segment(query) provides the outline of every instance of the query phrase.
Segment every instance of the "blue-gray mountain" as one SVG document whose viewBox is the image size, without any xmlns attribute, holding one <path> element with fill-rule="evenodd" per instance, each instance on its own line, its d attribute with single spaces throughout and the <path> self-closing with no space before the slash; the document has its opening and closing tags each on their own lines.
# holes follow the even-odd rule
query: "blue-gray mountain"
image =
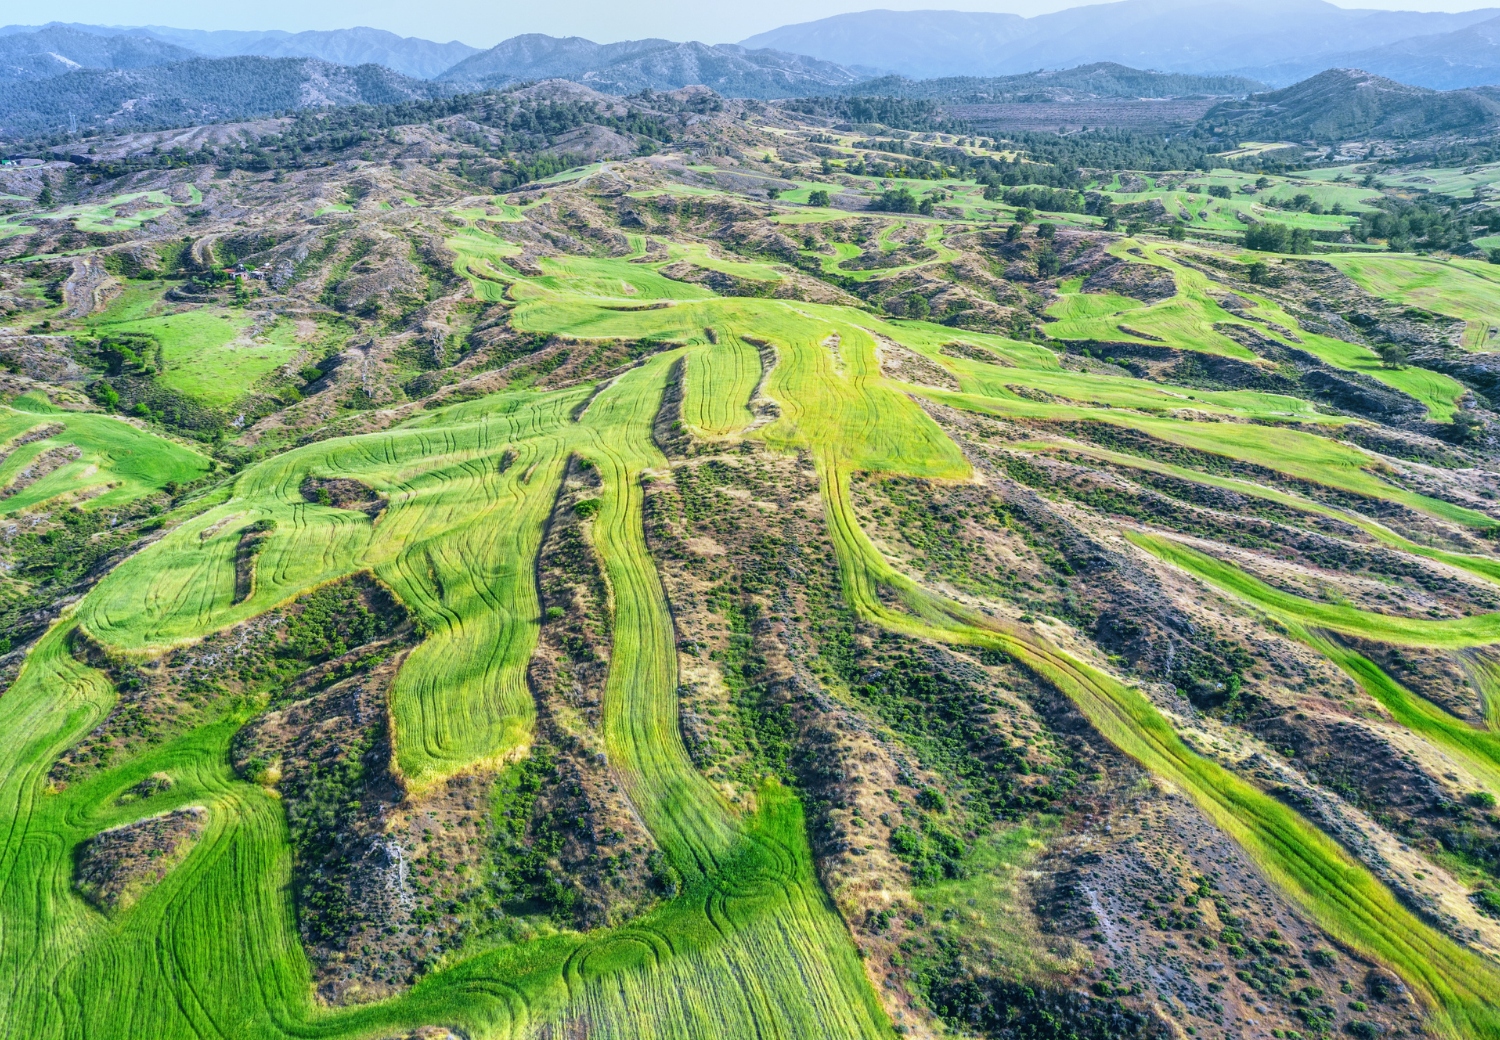
<svg viewBox="0 0 1500 1040">
<path fill-rule="evenodd" d="M 434 92 L 431 84 L 399 75 L 380 65 L 342 66 L 314 59 L 247 57 L 201 59 L 140 69 L 85 69 L 41 80 L 0 83 L 0 139 L 10 139 L 68 129 L 75 121 L 79 130 L 88 132 L 185 126 L 268 115 L 274 112 L 328 105 L 381 104 L 427 97 Z"/>
<path fill-rule="evenodd" d="M 1401 141 L 1472 137 L 1493 134 L 1500 121 L 1500 90 L 1491 87 L 1441 91 L 1400 83 L 1359 70 L 1331 69 L 1286 88 L 1221 103 L 1205 114 L 1203 125 L 1236 140 L 1280 140 L 1334 142 L 1378 138 Z"/>
<path fill-rule="evenodd" d="M 872 96 L 923 99 L 960 104 L 1007 102 L 1061 102 L 1103 99 L 1179 98 L 1196 96 L 1215 97 L 1239 97 L 1267 89 L 1267 83 L 1239 76 L 1218 76 L 1144 71 L 1109 62 L 1098 62 L 1069 69 L 1040 71 L 1007 76 L 956 76 L 917 80 L 895 75 L 860 81 L 844 93 Z"/>
<path fill-rule="evenodd" d="M 135 68 L 200 56 L 227 57 L 253 55 L 269 57 L 308 57 L 348 66 L 379 64 L 412 78 L 431 79 L 480 49 L 455 41 L 440 43 L 366 27 L 294 33 L 282 31 L 204 31 L 157 26 L 137 27 L 52 24 L 37 34 L 31 26 L 8 26 L 0 29 L 0 56 L 7 38 L 41 37 L 43 33 L 70 32 L 79 37 L 117 41 L 116 45 L 148 53 L 154 45 L 162 55 L 160 60 L 111 60 L 106 52 L 85 50 L 78 42 L 59 53 L 82 66 L 96 68 Z M 70 66 L 60 65 L 50 75 L 70 71 Z M 7 76 L 0 70 L 0 78 L 18 78 Z"/>
<path fill-rule="evenodd" d="M 743 46 L 773 48 L 842 63 L 875 66 L 913 78 L 965 75 L 994 76 L 1106 61 L 1173 72 L 1236 73 L 1280 85 L 1301 77 L 1284 71 L 1295 65 L 1301 76 L 1348 63 L 1347 56 L 1411 39 L 1455 32 L 1499 16 L 1497 9 L 1457 13 L 1350 10 L 1317 0 L 1123 0 L 1117 3 L 1078 7 L 1027 19 L 1016 15 L 947 11 L 866 11 L 783 27 L 742 40 Z"/>
<path fill-rule="evenodd" d="M 1453 89 L 1500 83 L 1500 18 L 1493 18 L 1455 31 L 1408 38 L 1379 47 L 1345 53 L 1320 61 L 1296 61 L 1260 71 L 1262 78 L 1275 83 L 1293 82 L 1319 72 L 1330 64 L 1368 70 L 1399 81 L 1442 89 Z"/>
<path fill-rule="evenodd" d="M 412 78 L 431 79 L 480 50 L 457 40 L 442 43 L 411 37 L 402 37 L 387 31 L 364 27 L 330 31 L 310 31 L 291 33 L 279 31 L 251 32 L 187 30 L 152 26 L 141 31 L 152 37 L 173 43 L 211 57 L 254 55 L 273 57 L 309 57 L 343 65 L 379 64 Z"/>
<path fill-rule="evenodd" d="M 601 44 L 575 37 L 519 36 L 483 51 L 462 42 L 438 43 L 363 27 L 323 32 L 206 31 L 157 26 L 129 28 L 55 24 L 45 28 L 54 35 L 0 47 L 0 80 L 64 74 L 74 68 L 138 68 L 182 59 L 179 47 L 201 56 L 312 57 L 342 65 L 379 64 L 412 78 L 438 80 L 453 88 L 472 89 L 531 79 L 567 78 L 612 92 L 703 84 L 727 94 L 764 97 L 832 92 L 872 75 L 895 74 L 914 79 L 1001 76 L 1103 63 L 1178 73 L 1240 76 L 1281 87 L 1335 67 L 1360 68 L 1407 83 L 1444 89 L 1500 82 L 1500 8 L 1455 13 L 1352 10 L 1318 0 L 1122 0 L 1033 17 L 956 11 L 867 11 L 777 28 L 732 46 L 650 39 Z M 37 27 L 0 27 L 0 38 L 33 34 Z M 57 33 L 63 30 L 114 41 L 105 46 Z"/>
<path fill-rule="evenodd" d="M 183 47 L 140 36 L 105 36 L 60 26 L 52 26 L 37 32 L 0 35 L 0 81 L 42 79 L 65 74 L 80 68 L 141 68 L 196 58 L 197 54 Z"/>
<path fill-rule="evenodd" d="M 766 98 L 825 93 L 855 84 L 873 72 L 774 50 L 651 39 L 601 44 L 577 37 L 559 38 L 530 33 L 507 40 L 493 48 L 470 57 L 438 77 L 438 81 L 462 89 L 498 88 L 519 81 L 566 78 L 608 93 L 630 93 L 644 89 L 673 89 L 690 85 L 706 85 L 725 95 Z"/>
</svg>

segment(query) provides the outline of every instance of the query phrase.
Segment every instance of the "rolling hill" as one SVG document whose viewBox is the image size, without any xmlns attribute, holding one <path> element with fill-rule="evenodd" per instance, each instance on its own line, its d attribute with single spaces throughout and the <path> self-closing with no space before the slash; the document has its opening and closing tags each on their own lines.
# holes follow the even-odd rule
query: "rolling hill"
<svg viewBox="0 0 1500 1040">
<path fill-rule="evenodd" d="M 830 96 L 769 104 L 686 89 L 619 96 L 553 78 L 511 90 L 331 108 L 295 106 L 453 88 L 304 58 L 232 57 L 53 77 L 10 88 L 129 80 L 117 118 L 157 104 L 292 106 L 278 118 L 48 141 L 0 167 L 0 995 L 0 1036 L 41 1040 L 1371 1040 L 1500 1040 L 1500 262 L 1499 162 L 1405 169 L 1362 161 L 1287 170 L 1275 152 L 1222 156 L 1214 134 L 980 134 L 942 122 L 933 99 Z M 1402 128 L 1464 99 L 1344 71 L 1233 103 L 1249 119 Z M 1050 99 L 1016 108 L 1170 106 L 1121 94 L 1218 84 L 1110 67 L 1022 79 Z M 623 80 L 688 58 L 650 42 L 595 68 Z"/>
<path fill-rule="evenodd" d="M 1426 138 L 1450 133 L 1475 134 L 1500 124 L 1500 100 L 1475 90 L 1438 91 L 1401 83 L 1359 70 L 1333 68 L 1287 88 L 1217 105 L 1204 116 L 1203 124 L 1225 131 L 1242 140 L 1304 140 L 1339 141 L 1371 136 L 1398 139 Z"/>
<path fill-rule="evenodd" d="M 1135 1040 L 1329 1037 L 1500 1040 L 1500 571 L 1496 387 L 1500 278 L 1474 239 L 1500 222 L 1493 205 L 1424 205 L 1362 172 L 1216 166 L 1204 147 L 1168 153 L 1116 133 L 1043 140 L 841 126 L 827 115 L 684 90 L 623 97 L 552 79 L 509 93 L 292 114 L 248 124 L 73 140 L 27 165 L 0 173 L 0 956 L 0 1036 L 100 1040 L 564 1040 Z M 306 86 L 306 59 L 237 58 L 248 71 Z M 1246 248 L 1246 218 L 1302 232 L 1265 250 Z M 1429 169 L 1429 186 L 1457 189 L 1470 171 Z"/>
<path fill-rule="evenodd" d="M 957 76 L 918 80 L 897 76 L 871 78 L 845 89 L 850 94 L 950 101 L 961 103 L 1006 102 L 1061 102 L 1105 98 L 1136 99 L 1160 99 L 1196 96 L 1242 96 L 1265 88 L 1266 84 L 1246 77 L 1163 73 L 1134 69 L 1111 62 L 1099 62 L 1070 69 L 1041 71 L 1001 77 Z"/>
<path fill-rule="evenodd" d="M 236 57 L 185 61 L 167 65 L 133 69 L 83 69 L 44 79 L 0 84 L 0 136 L 13 138 L 68 127 L 70 115 L 82 129 L 137 129 L 177 126 L 265 115 L 277 111 L 329 105 L 376 104 L 430 96 L 432 88 L 424 82 L 404 77 L 380 65 L 342 66 L 307 58 Z"/>
</svg>

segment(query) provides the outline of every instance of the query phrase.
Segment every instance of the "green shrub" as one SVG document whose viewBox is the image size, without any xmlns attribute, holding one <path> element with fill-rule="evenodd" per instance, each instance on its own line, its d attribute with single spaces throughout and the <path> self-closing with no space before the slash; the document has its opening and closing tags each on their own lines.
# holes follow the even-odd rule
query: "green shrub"
<svg viewBox="0 0 1500 1040">
<path fill-rule="evenodd" d="M 1289 228 L 1284 225 L 1268 222 L 1262 222 L 1253 225 L 1245 232 L 1245 248 L 1259 251 L 1297 254 L 1310 252 L 1312 239 L 1310 232 L 1302 228 Z"/>
<path fill-rule="evenodd" d="M 885 190 L 869 204 L 868 208 L 874 211 L 908 213 L 915 212 L 918 208 L 918 203 L 915 195 L 906 187 Z"/>
<path fill-rule="evenodd" d="M 1080 192 L 1063 189 L 1057 189 L 1033 185 L 1011 188 L 1005 192 L 1003 197 L 1005 204 L 1040 211 L 1080 213 L 1084 212 L 1084 200 Z"/>
<path fill-rule="evenodd" d="M 921 790 L 916 797 L 916 801 L 919 807 L 930 811 L 943 812 L 947 810 L 946 802 L 941 793 L 934 788 L 928 787 Z"/>
<path fill-rule="evenodd" d="M 1481 911 L 1489 916 L 1500 918 L 1500 890 L 1486 889 L 1476 893 L 1474 899 Z"/>
</svg>

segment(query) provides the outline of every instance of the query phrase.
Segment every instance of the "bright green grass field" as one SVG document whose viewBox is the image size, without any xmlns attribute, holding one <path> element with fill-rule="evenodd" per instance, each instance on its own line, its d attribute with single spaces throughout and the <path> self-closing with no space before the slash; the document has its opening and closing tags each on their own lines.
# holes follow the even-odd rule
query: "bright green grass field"
<svg viewBox="0 0 1500 1040">
<path fill-rule="evenodd" d="M 161 383 L 213 407 L 229 407 L 277 368 L 291 361 L 301 351 L 292 322 L 283 319 L 252 339 L 247 334 L 254 324 L 254 315 L 233 309 L 212 307 L 97 326 L 99 332 L 143 332 L 156 336 L 161 344 L 165 371 L 158 377 Z"/>
<path fill-rule="evenodd" d="M 1355 682 L 1388 710 L 1396 721 L 1462 760 L 1491 793 L 1500 792 L 1500 736 L 1486 728 L 1472 726 L 1395 682 L 1370 660 L 1330 638 L 1329 634 L 1347 634 L 1397 645 L 1454 648 L 1493 645 L 1500 627 L 1500 615 L 1486 615 L 1439 621 L 1388 616 L 1341 605 L 1320 603 L 1279 591 L 1229 563 L 1208 556 L 1170 538 L 1128 532 L 1130 542 L 1222 590 L 1257 606 L 1281 623 L 1284 630 L 1326 656 L 1351 676 Z"/>
<path fill-rule="evenodd" d="M 1335 367 L 1367 375 L 1417 399 L 1435 421 L 1448 421 L 1466 388 L 1448 375 L 1410 366 L 1398 369 L 1386 368 L 1372 351 L 1356 344 L 1312 333 L 1272 300 L 1242 286 L 1235 293 L 1248 302 L 1247 312 L 1260 320 L 1254 323 L 1223 308 L 1218 301 L 1228 290 L 1177 259 L 1178 252 L 1191 255 L 1192 247 L 1170 247 L 1149 243 L 1134 243 L 1142 255 L 1130 253 L 1130 239 L 1111 246 L 1111 252 L 1127 262 L 1151 264 L 1172 274 L 1178 294 L 1152 304 L 1113 294 L 1082 294 L 1071 284 L 1048 309 L 1047 316 L 1059 319 L 1045 326 L 1048 336 L 1063 340 L 1092 340 L 1155 343 L 1253 361 L 1255 354 L 1214 327 L 1238 324 L 1290 348 L 1306 351 Z M 1476 283 L 1472 299 L 1491 292 L 1500 305 L 1500 285 L 1465 267 L 1443 283 L 1463 281 Z M 1377 263 L 1388 258 L 1343 254 L 1332 258 L 1346 269 L 1390 271 L 1397 268 Z M 1290 330 L 1298 339 L 1290 339 L 1280 329 Z M 1417 263 L 1403 258 L 1390 258 L 1398 263 Z M 1379 291 L 1397 291 L 1382 284 Z"/>
<path fill-rule="evenodd" d="M 1394 254 L 1330 254 L 1326 259 L 1372 294 L 1463 320 L 1466 324 L 1462 345 L 1471 350 L 1494 350 L 1500 335 L 1490 330 L 1500 328 L 1500 269 L 1486 263 Z"/>
<path fill-rule="evenodd" d="M 212 463 L 195 450 L 142 429 L 126 421 L 95 413 L 67 412 L 53 407 L 38 395 L 26 395 L 0 410 L 0 450 L 7 455 L 0 463 L 0 487 L 11 488 L 42 453 L 69 445 L 80 452 L 79 457 L 0 500 L 0 514 L 9 515 L 35 508 L 60 498 L 93 509 L 121 505 L 160 488 L 169 482 L 187 484 L 209 473 Z M 16 439 L 37 428 L 61 426 L 60 430 L 26 445 L 10 446 Z"/>
<path fill-rule="evenodd" d="M 221 497 L 108 574 L 34 649 L 0 705 L 0 991 L 0 1035 L 34 1038 L 374 1037 L 441 1024 L 478 1039 L 552 1034 L 631 1038 L 850 1038 L 894 1035 L 846 931 L 814 875 L 801 807 L 793 793 L 766 781 L 751 813 L 726 804 L 686 756 L 677 721 L 677 660 L 670 608 L 643 534 L 644 485 L 669 476 L 651 429 L 669 382 L 681 377 L 685 423 L 712 438 L 752 437 L 775 451 L 807 453 L 819 475 L 824 512 L 847 599 L 866 621 L 901 633 L 1004 651 L 1068 695 L 1106 738 L 1197 804 L 1260 863 L 1269 878 L 1342 943 L 1397 970 L 1424 1002 L 1432 1028 L 1448 1037 L 1500 1038 L 1500 972 L 1405 909 L 1372 875 L 1291 809 L 1189 749 L 1141 691 L 1051 645 L 1042 634 L 944 598 L 896 570 L 859 527 L 848 488 L 859 471 L 961 481 L 973 475 L 963 453 L 914 399 L 918 394 L 978 413 L 1116 423 L 1293 476 L 1400 502 L 1460 525 L 1490 521 L 1385 483 L 1373 457 L 1348 444 L 1274 424 L 1278 415 L 1317 421 L 1303 401 L 1251 393 L 1177 395 L 1144 381 L 1064 371 L 1048 348 L 919 322 L 888 322 L 859 309 L 755 298 L 721 298 L 627 259 L 558 257 L 529 279 L 506 267 L 499 240 L 463 234 L 458 265 L 482 298 L 510 300 L 516 329 L 568 338 L 655 340 L 665 348 L 600 388 L 505 392 L 424 413 L 393 429 L 302 446 L 243 470 Z M 118 696 L 104 677 L 68 653 L 68 631 L 79 626 L 116 653 L 144 659 L 268 611 L 318 585 L 364 569 L 375 573 L 420 620 L 427 636 L 401 667 L 390 700 L 396 766 L 418 792 L 458 772 L 525 755 L 535 718 L 524 674 L 539 631 L 534 558 L 569 457 L 588 458 L 603 482 L 592 537 L 611 585 L 614 646 L 601 714 L 608 760 L 646 825 L 686 882 L 682 894 L 629 926 L 452 954 L 407 994 L 358 1009 L 316 1005 L 287 894 L 290 868 L 285 819 L 278 802 L 228 769 L 227 748 L 240 719 L 228 717 L 56 792 L 46 782 L 55 755 L 104 720 Z M 106 918 L 78 899 L 69 882 L 73 849 L 98 830 L 186 804 L 207 807 L 211 825 L 186 859 L 131 907 Z M 877 336 L 901 343 L 949 369 L 960 393 L 896 383 L 880 373 Z M 299 490 L 307 475 L 357 477 L 389 499 L 380 518 L 305 501 Z M 234 552 L 241 530 L 260 519 L 273 521 L 248 600 L 235 604 Z M 178 780 L 172 789 L 124 808 L 118 794 L 157 770 Z M 106 417 L 65 418 L 120 441 L 141 432 Z M 1202 414 L 1271 420 L 1267 425 L 1173 417 L 1173 403 Z M 995 364 L 942 353 L 955 338 L 994 356 Z M 748 405 L 757 388 L 779 408 L 759 426 Z M 223 350 L 222 328 L 208 324 L 198 342 Z M 1021 855 L 1016 848 L 984 862 L 997 871 Z M 1019 394 L 1012 387 L 1048 388 L 1052 401 Z"/>
<path fill-rule="evenodd" d="M 729 259 L 711 252 L 703 244 L 687 244 L 673 243 L 668 247 L 672 260 L 685 259 L 699 267 L 754 281 L 780 281 L 784 275 L 773 264 Z"/>
</svg>

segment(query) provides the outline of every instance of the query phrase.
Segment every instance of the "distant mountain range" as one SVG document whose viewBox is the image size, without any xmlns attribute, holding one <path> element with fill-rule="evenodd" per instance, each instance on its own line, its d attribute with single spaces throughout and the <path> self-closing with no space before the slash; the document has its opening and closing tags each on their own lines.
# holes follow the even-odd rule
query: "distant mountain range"
<svg viewBox="0 0 1500 1040">
<path fill-rule="evenodd" d="M 1188 99 L 1186 126 L 1211 106 L 1210 121 L 1240 139 L 1345 139 L 1367 134 L 1402 136 L 1492 125 L 1499 90 L 1465 89 L 1500 83 L 1500 9 L 1455 14 L 1350 10 L 1312 0 L 1122 0 L 1034 17 L 950 11 L 868 11 L 783 27 L 735 45 L 648 39 L 601 44 L 577 37 L 517 36 L 484 51 L 459 42 L 439 43 L 368 28 L 315 32 L 244 32 L 64 25 L 0 27 L 0 136 L 12 138 L 70 127 L 130 129 L 253 117 L 292 108 L 432 97 L 558 77 L 614 95 L 703 84 L 725 95 L 768 99 L 803 96 L 883 96 L 966 106 L 1007 106 L 1106 99 Z"/>
<path fill-rule="evenodd" d="M 559 38 L 530 33 L 507 40 L 489 50 L 472 55 L 437 77 L 438 82 L 467 90 L 502 87 L 515 82 L 553 78 L 571 79 L 606 93 L 630 93 L 644 89 L 672 89 L 695 84 L 706 85 L 725 95 L 767 98 L 829 92 L 867 79 L 873 70 L 860 70 L 813 58 L 766 49 L 749 50 L 735 45 L 711 46 L 696 42 L 680 43 L 655 38 L 601 45 L 579 37 Z"/>
<path fill-rule="evenodd" d="M 35 32 L 0 36 L 0 81 L 41 79 L 62 75 L 80 68 L 135 69 L 191 59 L 199 55 L 182 47 L 141 36 L 105 36 L 64 27 L 54 26 Z"/>
<path fill-rule="evenodd" d="M 431 96 L 431 84 L 400 75 L 380 65 L 342 66 L 316 59 L 244 57 L 195 60 L 139 69 L 84 69 L 40 80 L 0 83 L 0 139 L 66 129 L 75 121 L 80 129 L 115 131 L 189 125 L 262 116 L 278 111 L 327 105 L 380 104 Z"/>
<path fill-rule="evenodd" d="M 1134 99 L 1195 97 L 1242 97 L 1256 91 L 1268 90 L 1266 83 L 1240 76 L 1214 76 L 1144 71 L 1109 62 L 1098 62 L 1064 70 L 1051 70 L 996 77 L 946 77 L 917 80 L 895 75 L 859 81 L 844 92 L 864 95 L 936 100 L 962 104 L 1009 102 L 1064 102 L 1103 98 Z"/>
<path fill-rule="evenodd" d="M 178 56 L 165 59 L 171 61 L 189 57 L 263 56 L 268 57 L 309 57 L 344 65 L 378 64 L 412 78 L 431 79 L 481 49 L 459 42 L 437 43 L 423 39 L 399 36 L 387 31 L 364 27 L 339 30 L 292 33 L 281 31 L 205 31 L 156 26 L 124 27 L 53 23 L 42 31 L 70 30 L 78 34 L 119 40 L 132 38 L 155 41 L 175 48 Z M 0 37 L 33 35 L 37 27 L 13 26 L 0 27 Z M 142 67 L 95 60 L 84 60 L 66 55 L 86 67 L 111 68 Z M 0 78 L 12 78 L 0 70 Z"/>
<path fill-rule="evenodd" d="M 1335 67 L 1357 68 L 1414 85 L 1446 90 L 1500 82 L 1500 7 L 1456 13 L 1345 9 L 1321 0 L 1120 0 L 1036 16 L 954 11 L 865 11 L 777 28 L 734 45 L 647 39 L 602 44 L 576 37 L 518 36 L 485 50 L 457 41 L 439 43 L 365 27 L 315 32 L 190 30 L 159 26 L 123 27 L 55 23 L 45 27 L 0 27 L 0 82 L 43 79 L 86 69 L 141 69 L 196 57 L 306 57 L 346 66 L 376 64 L 444 90 L 480 89 L 545 78 L 567 78 L 614 94 L 704 84 L 726 94 L 759 97 L 895 89 L 907 96 L 943 96 L 948 89 L 992 89 L 958 82 L 969 77 L 994 78 L 1098 66 L 1232 79 L 1197 90 L 1164 82 L 1151 85 L 1175 96 L 1241 92 L 1245 81 L 1282 87 Z M 1037 85 L 1044 92 L 1074 89 L 1057 81 Z M 903 81 L 944 81 L 920 88 Z M 1012 93 L 1026 89 L 1016 83 L 998 88 Z"/>
<path fill-rule="evenodd" d="M 1322 61 L 1296 61 L 1260 70 L 1266 80 L 1278 83 L 1293 82 L 1315 74 L 1332 64 L 1343 67 L 1365 69 L 1402 82 L 1440 89 L 1453 89 L 1500 83 L 1500 18 L 1492 18 L 1454 31 L 1407 38 L 1378 47 L 1338 54 Z"/>
<path fill-rule="evenodd" d="M 256 55 L 272 57 L 310 57 L 345 65 L 379 64 L 413 78 L 430 79 L 480 50 L 458 41 L 439 43 L 366 27 L 331 31 L 306 31 L 293 34 L 279 31 L 251 32 L 186 30 L 161 27 L 147 27 L 144 32 L 153 37 L 213 57 Z"/>
<path fill-rule="evenodd" d="M 839 63 L 873 66 L 916 79 L 959 75 L 996 76 L 1041 69 L 1061 69 L 1101 61 L 1172 72 L 1242 75 L 1280 85 L 1331 67 L 1350 64 L 1354 54 L 1405 62 L 1407 76 L 1441 68 L 1403 58 L 1399 44 L 1457 33 L 1500 16 L 1500 8 L 1458 13 L 1353 10 L 1314 0 L 1123 0 L 1026 18 L 1015 15 L 949 11 L 865 11 L 782 27 L 744 40 L 743 46 L 803 54 Z M 1500 67 L 1500 50 L 1486 46 L 1472 37 L 1465 50 L 1470 67 Z M 1359 67 L 1384 70 L 1361 58 Z"/>
</svg>

